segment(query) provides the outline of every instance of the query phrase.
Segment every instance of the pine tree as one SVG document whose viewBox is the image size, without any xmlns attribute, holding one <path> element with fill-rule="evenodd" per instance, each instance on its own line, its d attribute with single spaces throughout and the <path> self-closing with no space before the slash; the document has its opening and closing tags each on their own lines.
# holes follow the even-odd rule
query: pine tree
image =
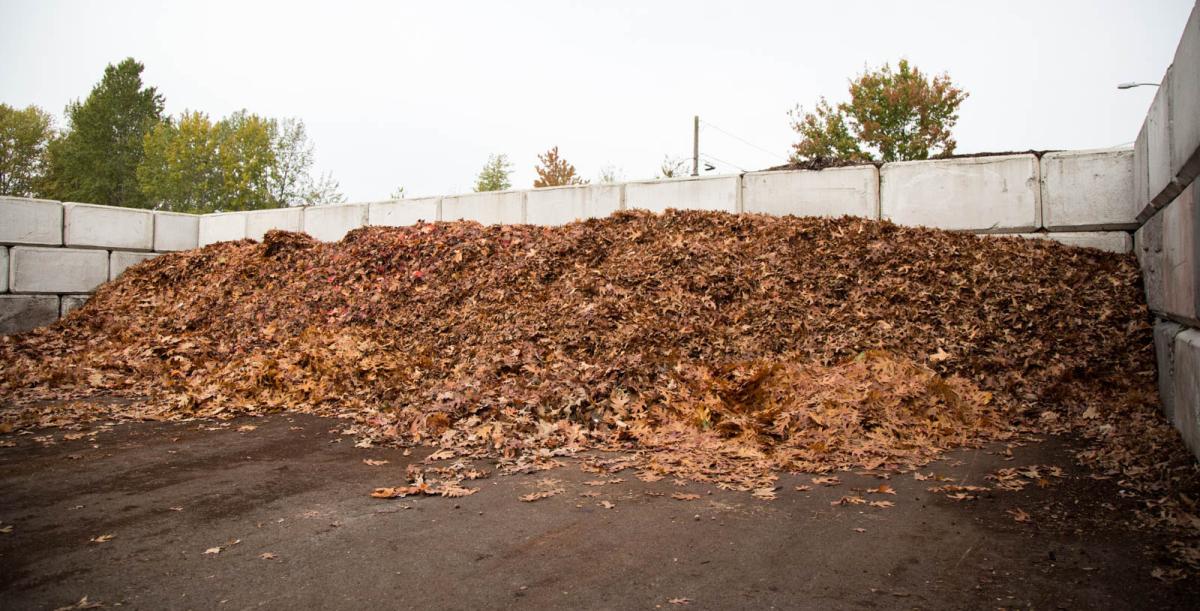
<svg viewBox="0 0 1200 611">
<path fill-rule="evenodd" d="M 148 207 L 147 200 L 138 186 L 136 170 L 143 157 L 143 138 L 160 121 L 164 100 L 153 87 L 143 87 L 141 76 L 143 65 L 129 57 L 116 66 L 107 65 L 103 77 L 83 102 L 73 102 L 66 107 L 68 123 L 66 135 L 49 146 L 50 172 L 48 187 L 49 194 L 58 199 L 131 207 Z"/>
<path fill-rule="evenodd" d="M 511 183 L 509 178 L 511 171 L 511 165 L 505 154 L 490 155 L 487 162 L 477 177 L 474 188 L 475 192 L 499 191 L 511 188 Z"/>
</svg>

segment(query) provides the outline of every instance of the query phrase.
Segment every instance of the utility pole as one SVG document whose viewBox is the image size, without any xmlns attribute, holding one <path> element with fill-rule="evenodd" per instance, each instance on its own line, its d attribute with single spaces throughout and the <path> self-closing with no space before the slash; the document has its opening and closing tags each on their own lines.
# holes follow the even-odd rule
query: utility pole
<svg viewBox="0 0 1200 611">
<path fill-rule="evenodd" d="M 691 175 L 694 177 L 699 176 L 699 117 L 694 115 L 693 144 L 693 170 Z"/>
</svg>

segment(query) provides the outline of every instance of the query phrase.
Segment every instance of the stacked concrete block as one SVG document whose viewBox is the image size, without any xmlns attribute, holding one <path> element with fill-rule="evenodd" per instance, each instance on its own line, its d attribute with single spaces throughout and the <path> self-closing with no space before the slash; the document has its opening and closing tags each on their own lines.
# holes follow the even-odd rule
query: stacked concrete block
<svg viewBox="0 0 1200 611">
<path fill-rule="evenodd" d="M 1133 148 L 1090 151 L 1053 152 L 1043 155 L 1040 161 L 1043 227 L 1050 231 L 1064 231 L 1136 229 L 1138 225 L 1134 189 Z"/>
<path fill-rule="evenodd" d="M 443 221 L 472 220 L 485 225 L 502 224 L 521 224 L 525 222 L 525 191 L 496 191 L 447 196 L 442 199 L 441 212 Z"/>
<path fill-rule="evenodd" d="M 0 246 L 0 293 L 4 293 L 8 292 L 9 260 L 8 248 L 4 246 Z"/>
<path fill-rule="evenodd" d="M 63 205 L 57 201 L 9 197 L 0 197 L 0 244 L 19 244 L 59 246 L 63 244 Z"/>
<path fill-rule="evenodd" d="M 1018 233 L 1036 230 L 1041 224 L 1041 196 L 1039 163 L 1036 156 L 1029 154 L 890 163 L 884 165 L 881 171 L 880 201 L 882 218 L 904 225 L 915 225 L 987 233 Z"/>
<path fill-rule="evenodd" d="M 198 246 L 202 247 L 216 242 L 240 240 L 246 238 L 246 219 L 244 213 L 237 212 L 205 214 L 199 219 L 198 230 Z"/>
<path fill-rule="evenodd" d="M 1130 253 L 1133 249 L 1133 238 L 1129 233 L 1120 231 L 1102 232 L 1045 232 L 1016 234 L 1021 237 L 1031 239 L 1048 239 L 1073 247 L 1091 248 L 1121 254 Z"/>
<path fill-rule="evenodd" d="M 89 293 L 108 279 L 109 253 L 103 250 L 17 246 L 9 250 L 9 290 L 14 293 Z"/>
<path fill-rule="evenodd" d="M 1149 170 L 1147 161 L 1148 155 L 1148 125 L 1144 122 L 1135 141 L 1133 153 L 1133 168 L 1132 172 L 1134 208 L 1138 211 L 1134 218 L 1140 223 L 1145 221 L 1141 213 L 1150 206 Z"/>
<path fill-rule="evenodd" d="M 1187 328 L 1169 321 L 1158 321 L 1155 325 L 1153 330 L 1158 374 L 1157 380 L 1162 412 L 1167 419 L 1173 421 L 1175 409 L 1175 394 L 1176 376 L 1175 347 L 1176 337 Z"/>
<path fill-rule="evenodd" d="M 440 220 L 441 197 L 429 197 L 368 203 L 368 224 L 372 226 L 406 226 L 413 225 L 419 222 L 434 222 Z"/>
<path fill-rule="evenodd" d="M 879 219 L 879 171 L 874 165 L 834 168 L 817 171 L 750 172 L 742 177 L 742 208 L 744 212 L 780 215 L 839 217 L 847 215 L 873 219 Z"/>
<path fill-rule="evenodd" d="M 367 204 L 343 204 L 339 205 L 315 206 L 306 208 L 303 217 L 303 230 L 315 239 L 325 242 L 335 242 L 342 239 L 348 232 L 367 225 L 369 208 Z"/>
<path fill-rule="evenodd" d="M 1193 183 L 1160 212 L 1162 216 L 1162 272 L 1163 300 L 1162 311 L 1176 320 L 1185 321 L 1193 325 L 1200 325 L 1200 249 L 1200 210 L 1197 203 L 1198 187 Z"/>
<path fill-rule="evenodd" d="M 199 247 L 199 223 L 202 216 L 189 214 L 166 212 L 154 212 L 154 231 L 153 250 L 160 252 L 188 250 Z"/>
<path fill-rule="evenodd" d="M 1151 105 L 1144 123 L 1146 130 L 1146 171 L 1148 179 L 1147 190 L 1149 199 L 1147 205 L 1139 207 L 1139 219 L 1144 220 L 1154 210 L 1168 204 L 1183 188 L 1175 179 L 1171 167 L 1171 131 L 1168 94 L 1172 80 L 1172 71 L 1168 69 Z"/>
<path fill-rule="evenodd" d="M 741 211 L 741 176 L 719 176 L 717 177 L 701 177 L 630 183 L 625 185 L 625 208 L 629 210 L 640 209 L 655 212 L 662 212 L 669 208 L 728 212 L 735 213 Z"/>
<path fill-rule="evenodd" d="M 0 335 L 6 335 L 20 333 L 54 322 L 59 316 L 59 297 L 55 295 L 0 295 Z"/>
<path fill-rule="evenodd" d="M 274 230 L 280 230 L 294 232 L 299 232 L 303 230 L 303 218 L 304 208 L 283 208 L 251 211 L 245 213 L 245 238 L 257 240 L 262 240 L 267 231 Z"/>
<path fill-rule="evenodd" d="M 1166 88 L 1168 112 L 1170 120 L 1170 162 L 1172 177 L 1181 184 L 1186 185 L 1200 174 L 1200 5 L 1196 5 L 1191 12 L 1175 54 L 1171 67 L 1171 77 Z"/>
<path fill-rule="evenodd" d="M 572 186 L 536 189 L 526 192 L 526 223 L 553 226 L 591 218 L 603 218 L 622 209 L 623 189 L 621 185 L 613 184 L 598 184 L 594 185 Z"/>
<path fill-rule="evenodd" d="M 75 203 L 64 203 L 63 243 L 69 247 L 100 248 L 111 248 L 150 251 L 153 247 L 154 216 L 151 211 L 138 209 Z"/>
<path fill-rule="evenodd" d="M 109 280 L 115 279 L 127 268 L 158 256 L 162 253 L 146 253 L 122 251 L 112 251 L 109 264 Z"/>
<path fill-rule="evenodd" d="M 1142 273 L 1146 302 L 1149 309 L 1154 312 L 1162 312 L 1164 306 L 1163 263 L 1163 215 L 1160 211 L 1142 225 L 1135 234 L 1135 250 Z"/>
<path fill-rule="evenodd" d="M 1185 443 L 1194 454 L 1200 457 L 1200 330 L 1189 328 L 1181 331 L 1175 336 L 1173 363 L 1174 388 L 1172 398 L 1172 421 L 1180 432 Z"/>
<path fill-rule="evenodd" d="M 62 295 L 60 298 L 60 307 L 59 316 L 64 317 L 71 312 L 82 307 L 91 296 L 83 293 L 78 295 Z"/>
</svg>

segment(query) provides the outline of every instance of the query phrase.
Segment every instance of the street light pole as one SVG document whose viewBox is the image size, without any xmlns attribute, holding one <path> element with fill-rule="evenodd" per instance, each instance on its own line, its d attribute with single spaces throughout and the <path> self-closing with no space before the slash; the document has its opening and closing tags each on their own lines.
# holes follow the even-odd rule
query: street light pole
<svg viewBox="0 0 1200 611">
<path fill-rule="evenodd" d="M 1125 82 L 1117 85 L 1117 88 L 1122 90 L 1129 89 L 1141 86 L 1151 86 L 1158 87 L 1161 85 L 1158 83 L 1140 82 Z"/>
<path fill-rule="evenodd" d="M 699 135 L 699 117 L 694 115 L 693 142 L 693 170 L 691 175 L 695 177 L 699 176 L 699 145 L 698 141 Z"/>
</svg>

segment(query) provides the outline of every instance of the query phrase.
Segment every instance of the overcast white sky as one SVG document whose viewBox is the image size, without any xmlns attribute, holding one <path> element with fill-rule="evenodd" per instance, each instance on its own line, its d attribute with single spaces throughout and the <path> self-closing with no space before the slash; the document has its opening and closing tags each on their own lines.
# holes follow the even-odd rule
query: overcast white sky
<svg viewBox="0 0 1200 611">
<path fill-rule="evenodd" d="M 589 179 L 611 164 L 627 179 L 652 178 L 665 155 L 690 156 L 693 114 L 775 155 L 771 155 L 706 127 L 701 133 L 701 152 L 719 160 L 718 170 L 759 169 L 783 162 L 794 139 L 786 112 L 799 102 L 809 106 L 821 95 L 843 101 L 849 78 L 870 66 L 906 57 L 927 72 L 946 72 L 969 93 L 956 132 L 960 152 L 1116 146 L 1132 142 L 1155 91 L 1150 87 L 1118 91 L 1118 81 L 1161 80 L 1193 4 L 1188 0 L 941 2 L 644 2 L 463 2 L 89 2 L 0 0 L 0 102 L 21 107 L 32 103 L 60 116 L 67 101 L 86 96 L 107 65 L 131 55 L 147 65 L 143 78 L 165 96 L 168 113 L 196 108 L 218 118 L 240 108 L 274 117 L 294 116 L 305 120 L 316 148 L 318 171 L 331 171 L 351 201 L 381 199 L 402 184 L 410 196 L 468 191 L 489 153 L 507 153 L 515 164 L 514 187 L 530 186 L 537 154 L 554 145 Z"/>
</svg>

